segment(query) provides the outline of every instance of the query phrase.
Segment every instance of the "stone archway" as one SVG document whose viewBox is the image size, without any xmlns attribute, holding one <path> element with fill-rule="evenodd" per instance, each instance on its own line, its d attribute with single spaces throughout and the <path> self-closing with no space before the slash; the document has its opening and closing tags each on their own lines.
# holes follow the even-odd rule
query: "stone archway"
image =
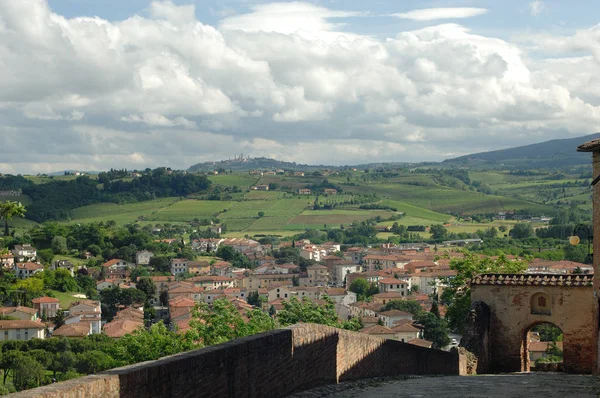
<svg viewBox="0 0 600 398">
<path fill-rule="evenodd" d="M 550 322 L 535 322 L 535 323 L 525 328 L 522 338 L 521 347 L 521 372 L 529 372 L 534 364 L 538 356 L 543 358 L 545 355 L 538 352 L 539 351 L 532 352 L 531 346 L 536 345 L 542 346 L 538 348 L 548 348 L 547 341 L 540 340 L 539 343 L 532 341 L 532 331 L 537 327 L 543 325 L 548 325 L 560 330 L 560 331 L 563 336 L 562 342 L 559 342 L 563 352 L 565 344 L 569 343 L 564 341 L 564 332 L 556 325 Z M 560 365 L 561 366 L 556 366 L 557 370 L 562 370 L 564 366 L 564 358 Z"/>
<path fill-rule="evenodd" d="M 471 302 L 481 301 L 489 306 L 489 353 L 486 359 L 490 372 L 516 372 L 529 370 L 529 362 L 523 358 L 527 347 L 524 343 L 525 336 L 534 325 L 542 323 L 552 323 L 562 330 L 564 338 L 564 371 L 571 373 L 592 373 L 595 367 L 596 355 L 595 335 L 596 331 L 595 310 L 595 300 L 593 294 L 593 275 L 515 274 L 482 274 L 473 279 L 471 283 Z"/>
</svg>

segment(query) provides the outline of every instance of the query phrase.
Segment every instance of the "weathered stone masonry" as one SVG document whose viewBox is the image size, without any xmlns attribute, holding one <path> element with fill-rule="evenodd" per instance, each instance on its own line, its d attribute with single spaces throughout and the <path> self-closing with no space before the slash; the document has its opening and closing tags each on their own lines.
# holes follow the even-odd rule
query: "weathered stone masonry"
<svg viewBox="0 0 600 398">
<path fill-rule="evenodd" d="M 432 374 L 459 375 L 466 367 L 466 359 L 456 351 L 450 352 L 428 349 L 404 343 L 314 324 L 302 324 L 236 340 L 223 344 L 110 371 L 15 394 L 15 397 L 62 397 L 66 398 L 113 397 L 282 397 L 294 392 L 343 381 L 374 377 L 408 374 Z"/>
<path fill-rule="evenodd" d="M 477 277 L 471 283 L 471 302 L 481 301 L 489 306 L 490 317 L 489 334 L 489 358 L 483 359 L 489 363 L 489 372 L 529 371 L 529 366 L 527 334 L 532 327 L 541 323 L 551 323 L 561 328 L 564 336 L 564 368 L 567 373 L 591 373 L 595 370 L 596 352 L 595 334 L 596 328 L 594 313 L 595 309 L 595 301 L 593 297 L 593 275 L 551 275 L 493 274 L 485 274 Z"/>
</svg>

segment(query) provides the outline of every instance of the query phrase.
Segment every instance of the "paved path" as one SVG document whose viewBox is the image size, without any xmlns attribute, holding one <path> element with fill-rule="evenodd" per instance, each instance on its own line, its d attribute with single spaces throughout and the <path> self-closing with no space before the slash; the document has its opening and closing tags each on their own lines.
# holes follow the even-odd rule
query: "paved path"
<svg viewBox="0 0 600 398">
<path fill-rule="evenodd" d="M 524 374 L 484 375 L 459 377 L 455 376 L 439 377 L 418 377 L 402 379 L 372 380 L 365 380 L 354 383 L 345 383 L 335 386 L 326 386 L 294 395 L 297 398 L 327 397 L 332 398 L 371 397 L 375 398 L 406 397 L 434 397 L 438 398 L 457 397 L 478 397 L 503 398 L 522 397 L 526 398 L 543 397 L 579 398 L 588 397 L 600 397 L 600 377 L 585 375 L 574 375 L 559 373 L 529 373 Z"/>
</svg>

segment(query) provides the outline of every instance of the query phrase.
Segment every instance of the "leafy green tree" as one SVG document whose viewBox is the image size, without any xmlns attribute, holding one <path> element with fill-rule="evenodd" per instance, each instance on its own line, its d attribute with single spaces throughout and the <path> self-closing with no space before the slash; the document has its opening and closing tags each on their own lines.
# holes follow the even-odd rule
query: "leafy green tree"
<svg viewBox="0 0 600 398">
<path fill-rule="evenodd" d="M 76 357 L 74 353 L 70 351 L 55 352 L 51 365 L 50 364 L 49 368 L 53 373 L 53 377 L 56 378 L 56 374 L 59 373 L 65 374 L 73 369 L 76 363 Z"/>
<path fill-rule="evenodd" d="M 437 317 L 439 319 L 441 318 L 438 305 L 437 300 L 434 300 L 432 303 L 431 310 L 430 308 L 430 313 Z"/>
<path fill-rule="evenodd" d="M 54 319 L 55 328 L 59 328 L 59 327 L 64 325 L 65 323 L 65 315 L 64 310 L 60 309 L 59 309 L 56 314 L 55 318 Z"/>
<path fill-rule="evenodd" d="M 196 341 L 205 346 L 219 344 L 234 339 L 274 329 L 275 325 L 274 320 L 266 313 L 258 309 L 251 310 L 246 313 L 247 322 L 228 299 L 218 299 L 213 302 L 212 310 L 206 303 L 201 303 L 198 307 L 193 310 L 193 317 L 190 323 L 191 329 L 186 333 L 186 337 L 192 341 Z"/>
<path fill-rule="evenodd" d="M 86 374 L 90 374 L 95 373 L 109 369 L 115 366 L 115 362 L 113 358 L 105 352 L 97 350 L 90 350 L 78 354 L 76 358 L 75 367 L 78 373 Z"/>
<path fill-rule="evenodd" d="M 37 251 L 37 256 L 41 263 L 48 265 L 52 264 L 52 262 L 54 258 L 54 252 L 50 249 L 43 249 Z"/>
<path fill-rule="evenodd" d="M 10 236 L 9 230 L 8 221 L 12 219 L 14 216 L 24 217 L 26 210 L 24 206 L 19 202 L 5 201 L 7 202 L 0 203 L 0 219 L 4 219 L 4 236 Z"/>
<path fill-rule="evenodd" d="M 56 237 L 52 238 L 51 247 L 54 254 L 64 254 L 68 252 L 67 240 L 65 237 L 61 236 L 54 236 Z"/>
<path fill-rule="evenodd" d="M 357 278 L 352 281 L 352 282 L 349 287 L 349 290 L 357 294 L 357 299 L 358 301 L 362 301 L 367 297 L 367 293 L 369 289 L 369 283 L 366 279 L 362 278 Z"/>
<path fill-rule="evenodd" d="M 463 325 L 467 318 L 471 303 L 470 294 L 470 290 L 468 282 L 477 275 L 485 273 L 522 273 L 527 269 L 528 263 L 522 260 L 511 260 L 502 254 L 496 259 L 487 257 L 483 258 L 471 253 L 466 253 L 461 257 L 455 257 L 450 260 L 450 268 L 456 272 L 457 276 L 445 278 L 445 283 L 447 286 L 444 290 L 442 296 L 442 302 L 447 305 L 446 317 L 452 330 L 462 331 Z"/>
<path fill-rule="evenodd" d="M 13 350 L 4 351 L 5 346 L 2 346 L 3 350 L 0 362 L 0 367 L 3 371 L 3 384 L 6 384 L 7 379 L 10 375 L 14 375 L 15 366 L 18 361 L 23 355 L 23 353 L 19 351 Z"/>
<path fill-rule="evenodd" d="M 440 349 L 446 346 L 450 343 L 450 339 L 448 335 L 449 331 L 447 321 L 439 318 L 434 314 L 430 312 L 425 312 L 418 318 L 418 323 L 424 327 L 424 337 L 425 339 L 433 342 L 433 346 Z"/>
<path fill-rule="evenodd" d="M 27 355 L 22 355 L 16 359 L 13 365 L 13 384 L 18 391 L 24 390 L 30 388 L 39 386 L 44 376 L 45 369 L 38 361 Z"/>
<path fill-rule="evenodd" d="M 255 291 L 253 292 L 252 292 L 248 295 L 247 300 L 248 304 L 258 307 L 261 307 L 263 303 L 266 300 L 257 292 L 259 291 Z"/>
<path fill-rule="evenodd" d="M 146 297 L 149 298 L 153 297 L 156 293 L 157 289 L 155 284 L 154 283 L 151 279 L 147 277 L 143 277 L 138 280 L 135 287 L 145 293 Z"/>
<path fill-rule="evenodd" d="M 193 342 L 174 332 L 169 330 L 161 321 L 147 329 L 140 329 L 119 339 L 112 348 L 112 357 L 122 363 L 129 364 L 151 360 L 155 360 L 162 357 L 189 350 L 195 347 Z"/>
<path fill-rule="evenodd" d="M 529 238 L 534 236 L 534 232 L 532 227 L 530 223 L 518 223 L 510 230 L 509 235 L 514 238 L 517 239 L 524 239 Z"/>
<path fill-rule="evenodd" d="M 448 230 L 441 224 L 437 224 L 430 226 L 430 230 L 431 236 L 432 239 L 439 242 L 440 241 L 444 240 L 447 236 L 448 234 Z"/>
<path fill-rule="evenodd" d="M 156 271 L 159 272 L 170 272 L 171 260 L 172 259 L 168 256 L 162 255 L 158 255 L 150 258 L 149 265 L 151 267 Z"/>
<path fill-rule="evenodd" d="M 335 310 L 335 304 L 331 298 L 324 296 L 325 305 L 321 305 L 314 303 L 305 296 L 301 301 L 294 297 L 287 301 L 283 301 L 284 308 L 278 312 L 277 317 L 280 324 L 284 326 L 300 323 L 314 323 L 341 328 L 352 330 L 356 330 L 360 329 L 360 323 L 356 320 L 345 322 L 341 323 Z"/>
</svg>

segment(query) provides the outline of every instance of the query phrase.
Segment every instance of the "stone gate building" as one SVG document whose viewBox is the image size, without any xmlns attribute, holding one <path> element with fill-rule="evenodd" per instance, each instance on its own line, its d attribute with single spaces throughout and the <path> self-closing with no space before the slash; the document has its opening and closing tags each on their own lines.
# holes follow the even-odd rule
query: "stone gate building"
<svg viewBox="0 0 600 398">
<path fill-rule="evenodd" d="M 564 371 L 571 373 L 591 373 L 595 371 L 596 358 L 595 321 L 594 312 L 593 275 L 571 275 L 484 274 L 476 277 L 471 283 L 471 302 L 483 302 L 489 307 L 489 324 L 486 328 L 489 336 L 481 336 L 488 346 L 481 350 L 488 358 L 483 359 L 489 366 L 489 372 L 530 371 L 528 333 L 535 326 L 544 323 L 550 323 L 560 328 L 563 333 Z"/>
</svg>

